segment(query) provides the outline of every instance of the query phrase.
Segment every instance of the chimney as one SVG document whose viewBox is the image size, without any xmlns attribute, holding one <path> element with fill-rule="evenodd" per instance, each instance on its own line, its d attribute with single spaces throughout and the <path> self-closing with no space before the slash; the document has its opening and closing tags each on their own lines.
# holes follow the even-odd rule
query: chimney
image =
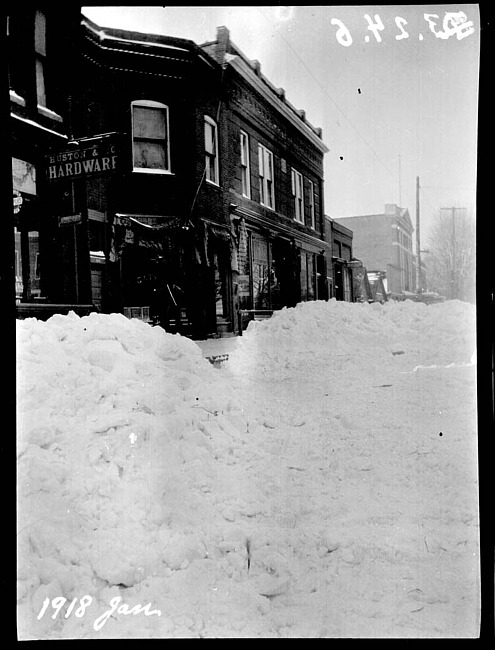
<svg viewBox="0 0 495 650">
<path fill-rule="evenodd" d="M 385 214 L 397 214 L 398 212 L 398 208 L 396 204 L 385 204 Z"/>
<path fill-rule="evenodd" d="M 221 27 L 217 27 L 216 41 L 217 41 L 215 48 L 215 58 L 218 63 L 223 64 L 225 58 L 225 54 L 229 51 L 230 47 L 230 33 L 228 28 L 224 26 L 219 26 Z"/>
</svg>

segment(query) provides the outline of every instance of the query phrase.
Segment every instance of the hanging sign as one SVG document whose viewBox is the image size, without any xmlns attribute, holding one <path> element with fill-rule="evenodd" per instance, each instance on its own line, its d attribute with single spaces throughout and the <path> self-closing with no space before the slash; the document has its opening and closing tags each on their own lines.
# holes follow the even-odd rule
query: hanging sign
<svg viewBox="0 0 495 650">
<path fill-rule="evenodd" d="M 79 213 L 78 214 L 68 215 L 59 217 L 59 226 L 64 225 L 76 225 L 81 223 L 82 221 L 82 215 L 83 214 Z"/>
<path fill-rule="evenodd" d="M 118 169 L 119 161 L 119 150 L 114 138 L 106 136 L 97 136 L 93 138 L 82 139 L 75 141 L 73 147 L 59 152 L 49 154 L 45 156 L 45 174 L 48 181 L 54 181 L 64 179 L 70 180 L 114 172 Z"/>
<path fill-rule="evenodd" d="M 18 214 L 22 206 L 23 202 L 23 198 L 20 192 L 19 191 L 14 189 L 13 192 L 13 210 L 14 214 Z"/>
</svg>

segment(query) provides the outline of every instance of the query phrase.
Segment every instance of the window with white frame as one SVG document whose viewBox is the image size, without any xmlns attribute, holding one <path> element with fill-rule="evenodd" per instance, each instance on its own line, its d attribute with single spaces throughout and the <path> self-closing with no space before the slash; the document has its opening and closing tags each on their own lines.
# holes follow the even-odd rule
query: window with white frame
<svg viewBox="0 0 495 650">
<path fill-rule="evenodd" d="M 273 168 L 273 156 L 272 152 L 262 145 L 258 143 L 259 175 L 260 197 L 260 203 L 265 206 L 275 210 L 274 195 L 274 185 L 273 181 L 274 177 Z"/>
<path fill-rule="evenodd" d="M 217 185 L 219 184 L 218 157 L 218 139 L 217 126 L 214 120 L 205 114 L 204 118 L 205 140 L 205 177 L 207 181 Z"/>
<path fill-rule="evenodd" d="M 132 118 L 133 166 L 133 171 L 151 173 L 165 173 L 170 172 L 169 123 L 169 114 L 167 106 L 158 102 L 147 100 L 139 100 L 131 103 Z"/>
<path fill-rule="evenodd" d="M 300 223 L 304 223 L 304 210 L 303 187 L 303 179 L 302 175 L 294 169 L 292 169 L 292 192 L 294 199 L 294 207 L 295 211 L 294 216 L 295 220 Z"/>
<path fill-rule="evenodd" d="M 249 198 L 251 197 L 250 178 L 249 148 L 249 137 L 245 132 L 241 131 L 240 134 L 241 156 L 241 170 L 242 192 L 243 196 Z"/>
<path fill-rule="evenodd" d="M 22 275 L 21 267 L 21 263 L 20 250 L 15 249 L 15 274 L 16 278 L 20 278 Z"/>
<path fill-rule="evenodd" d="M 312 181 L 308 181 L 309 185 L 309 197 L 308 199 L 309 203 L 310 225 L 312 229 L 316 229 L 315 212 L 314 189 L 314 184 Z"/>
<path fill-rule="evenodd" d="M 35 51 L 36 81 L 37 104 L 43 107 L 47 107 L 46 87 L 46 17 L 41 11 L 37 10 L 35 14 Z"/>
</svg>

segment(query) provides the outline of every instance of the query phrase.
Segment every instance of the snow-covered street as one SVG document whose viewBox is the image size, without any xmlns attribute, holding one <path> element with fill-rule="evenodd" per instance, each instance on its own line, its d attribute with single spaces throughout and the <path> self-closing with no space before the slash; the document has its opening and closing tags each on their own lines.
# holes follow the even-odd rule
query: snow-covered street
<svg viewBox="0 0 495 650">
<path fill-rule="evenodd" d="M 480 602 L 477 449 L 475 306 L 463 302 L 362 304 L 332 301 L 304 303 L 275 313 L 270 320 L 252 323 L 242 337 L 228 340 L 229 360 L 216 368 L 204 358 L 209 348 L 121 315 L 53 316 L 49 321 L 17 320 L 18 470 L 18 627 L 20 639 L 77 638 L 290 637 L 477 637 L 479 630 Z"/>
</svg>

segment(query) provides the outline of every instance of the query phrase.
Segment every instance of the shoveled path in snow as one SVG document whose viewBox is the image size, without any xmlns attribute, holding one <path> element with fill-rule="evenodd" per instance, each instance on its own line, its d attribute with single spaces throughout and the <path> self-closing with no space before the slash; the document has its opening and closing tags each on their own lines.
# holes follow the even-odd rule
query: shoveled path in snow
<svg viewBox="0 0 495 650">
<path fill-rule="evenodd" d="M 251 566 L 266 570 L 266 553 L 269 548 L 270 570 L 282 593 L 271 598 L 267 617 L 279 636 L 345 636 L 450 637 L 475 635 L 478 608 L 477 541 L 476 401 L 465 397 L 475 395 L 475 365 L 415 369 L 414 356 L 398 349 L 387 364 L 357 364 L 350 354 L 335 358 L 337 368 L 329 368 L 325 359 L 319 367 L 313 358 L 267 376 L 254 363 L 249 373 L 236 372 L 235 366 L 221 371 L 230 373 L 233 387 L 253 409 L 247 418 L 259 424 L 252 432 L 269 456 L 252 468 L 249 495 L 259 508 L 250 514 L 253 543 Z"/>
</svg>

